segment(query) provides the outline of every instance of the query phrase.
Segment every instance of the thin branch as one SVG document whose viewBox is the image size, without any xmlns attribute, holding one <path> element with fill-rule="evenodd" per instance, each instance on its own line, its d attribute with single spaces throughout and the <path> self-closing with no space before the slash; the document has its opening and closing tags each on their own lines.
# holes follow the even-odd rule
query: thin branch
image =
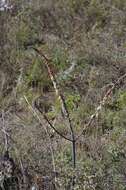
<svg viewBox="0 0 126 190">
<path fill-rule="evenodd" d="M 49 120 L 45 114 L 44 114 L 39 110 L 42 114 L 44 118 L 51 128 L 60 136 L 66 140 L 72 142 L 72 140 L 68 138 L 58 131 Z M 37 118 L 39 121 L 42 126 L 42 122 L 39 116 L 35 110 L 30 104 L 26 96 L 24 96 L 25 101 L 26 101 L 30 108 L 30 109 Z M 46 127 L 45 130 L 47 130 Z"/>
<path fill-rule="evenodd" d="M 50 60 L 44 55 L 42 51 L 38 50 L 37 48 L 33 48 L 43 59 L 44 57 L 46 68 L 47 66 L 48 73 L 53 84 L 55 92 L 56 92 L 56 94 L 59 98 L 61 102 L 62 106 L 63 109 L 68 120 L 70 128 L 72 135 L 73 136 L 74 136 L 74 133 L 72 123 L 70 117 L 69 112 L 67 108 L 67 106 L 65 100 L 63 96 L 60 92 L 57 82 L 53 74 L 49 65 Z M 73 138 L 71 139 L 75 140 Z"/>
<path fill-rule="evenodd" d="M 41 58 L 45 60 L 45 62 L 44 63 L 47 69 L 48 73 L 53 85 L 56 95 L 56 97 L 57 95 L 61 103 L 62 109 L 63 114 L 65 115 L 66 114 L 66 110 L 65 110 L 63 101 L 62 96 L 59 89 L 58 84 L 56 80 L 54 75 L 53 74 L 51 70 L 50 65 L 51 60 L 46 57 L 46 55 L 42 52 L 43 51 L 36 48 L 33 47 L 33 48 Z"/>
<path fill-rule="evenodd" d="M 60 136 L 66 140 L 72 142 L 72 140 L 68 138 L 58 131 L 49 120 L 45 114 L 43 114 L 43 116 L 46 121 L 53 130 Z"/>
<path fill-rule="evenodd" d="M 71 133 L 72 141 L 72 154 L 73 164 L 73 168 L 76 168 L 76 141 L 74 132 L 72 122 L 70 117 L 69 112 L 67 108 L 67 106 L 64 98 L 61 94 L 61 97 L 65 111 L 66 111 L 66 116 L 68 120 Z M 73 181 L 73 187 L 74 185 L 74 179 Z"/>
<path fill-rule="evenodd" d="M 53 168 L 54 172 L 56 172 L 56 168 L 54 156 L 54 153 L 51 140 L 50 136 L 47 129 L 46 128 L 45 126 L 44 129 L 47 135 L 49 140 L 50 148 L 52 159 Z M 42 122 L 38 114 L 37 113 L 30 104 L 26 96 L 24 96 L 24 98 L 29 107 L 29 108 L 32 112 L 34 116 L 36 116 L 39 121 L 39 123 L 43 126 Z M 55 179 L 56 181 L 56 178 Z"/>
<path fill-rule="evenodd" d="M 80 133 L 76 138 L 75 140 L 77 141 L 83 134 L 86 129 L 90 126 L 93 121 L 99 114 L 106 102 L 114 89 L 126 78 L 126 73 L 119 78 L 118 79 L 116 82 L 111 85 L 111 87 L 107 92 L 103 98 L 99 105 L 96 109 L 94 114 L 91 115 L 89 121 L 88 122 L 84 127 Z"/>
<path fill-rule="evenodd" d="M 57 96 L 58 96 L 61 103 L 63 115 L 64 114 L 68 120 L 69 124 L 69 126 L 71 133 L 71 140 L 68 140 L 72 142 L 72 152 L 73 166 L 75 169 L 76 165 L 76 156 L 75 141 L 75 136 L 72 123 L 67 106 L 65 100 L 63 96 L 60 92 L 57 81 L 56 81 L 55 77 L 52 72 L 49 63 L 50 65 L 50 60 L 43 54 L 42 50 L 36 49 L 38 48 L 33 48 L 39 55 L 42 58 L 44 58 L 45 62 L 44 62 L 48 72 L 50 78 L 53 84 L 53 86 Z M 65 138 L 66 140 L 66 137 Z"/>
<path fill-rule="evenodd" d="M 50 61 L 50 59 L 49 59 L 44 55 L 42 51 L 36 48 L 33 48 L 39 55 L 42 59 L 43 57 L 45 61 L 45 64 L 47 68 L 48 73 L 53 84 L 54 88 L 55 91 L 57 96 L 58 96 L 60 100 L 62 105 L 63 113 L 65 113 L 66 116 L 68 120 L 70 129 L 72 134 L 72 138 L 73 142 L 75 140 L 74 137 L 74 133 L 72 123 L 70 117 L 69 112 L 67 108 L 67 106 L 65 100 L 63 96 L 60 92 L 57 81 L 56 80 L 54 75 L 53 74 L 49 65 Z"/>
</svg>

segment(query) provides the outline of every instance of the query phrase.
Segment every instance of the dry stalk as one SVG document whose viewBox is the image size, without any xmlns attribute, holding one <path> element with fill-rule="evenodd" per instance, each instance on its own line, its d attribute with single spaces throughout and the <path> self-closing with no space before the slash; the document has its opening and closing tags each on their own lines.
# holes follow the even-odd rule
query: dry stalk
<svg viewBox="0 0 126 190">
<path fill-rule="evenodd" d="M 89 120 L 87 124 L 85 125 L 84 126 L 84 127 L 80 133 L 76 138 L 76 141 L 82 136 L 84 132 L 91 124 L 96 117 L 98 117 L 99 114 L 102 109 L 105 105 L 108 99 L 111 95 L 111 94 L 115 88 L 119 85 L 120 85 L 120 84 L 126 77 L 126 73 L 123 75 L 119 78 L 118 78 L 116 82 L 111 85 L 111 89 L 110 87 L 109 89 L 106 93 L 99 105 L 95 110 L 94 114 L 91 115 Z"/>
<path fill-rule="evenodd" d="M 54 154 L 53 148 L 50 136 L 48 131 L 46 127 L 44 126 L 43 125 L 41 119 L 36 111 L 30 104 L 26 96 L 24 96 L 24 98 L 26 102 L 28 105 L 30 111 L 32 112 L 33 116 L 35 116 L 38 120 L 41 125 L 41 127 L 42 125 L 46 133 L 49 140 L 50 148 L 52 159 L 53 169 L 56 174 L 56 167 L 55 163 Z M 55 176 L 55 178 L 55 183 L 57 180 Z"/>
</svg>

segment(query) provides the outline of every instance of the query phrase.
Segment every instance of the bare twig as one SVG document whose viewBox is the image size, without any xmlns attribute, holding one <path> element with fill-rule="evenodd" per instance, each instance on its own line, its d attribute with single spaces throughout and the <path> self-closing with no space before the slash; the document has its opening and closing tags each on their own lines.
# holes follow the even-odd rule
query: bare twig
<svg viewBox="0 0 126 190">
<path fill-rule="evenodd" d="M 72 140 L 68 138 L 58 131 L 49 120 L 45 114 L 43 114 L 39 109 L 39 112 L 41 112 L 44 118 L 51 128 L 60 136 L 66 140 L 71 141 L 72 141 Z M 36 116 L 42 126 L 42 122 L 39 116 L 35 110 L 30 104 L 26 96 L 24 96 L 25 101 L 26 101 L 29 106 L 30 110 L 33 112 L 34 116 Z M 47 130 L 46 127 L 45 130 Z"/>
<path fill-rule="evenodd" d="M 30 111 L 32 112 L 34 116 L 36 116 L 39 121 L 39 122 L 43 127 L 46 133 L 49 140 L 50 145 L 50 149 L 52 157 L 52 161 L 53 167 L 54 172 L 56 172 L 56 168 L 55 164 L 54 153 L 51 140 L 50 136 L 46 127 L 44 126 L 43 125 L 41 119 L 35 110 L 30 104 L 26 96 L 24 96 L 24 98 L 29 107 Z M 56 177 L 55 180 L 56 182 Z"/>
<path fill-rule="evenodd" d="M 89 121 L 88 122 L 84 127 L 80 133 L 76 138 L 75 140 L 77 141 L 83 134 L 86 129 L 90 126 L 93 121 L 98 115 L 99 113 L 102 109 L 109 97 L 114 89 L 126 78 L 126 73 L 123 75 L 119 78 L 118 78 L 116 82 L 111 85 L 111 87 L 106 93 L 99 105 L 96 109 L 94 114 L 91 115 Z"/>
<path fill-rule="evenodd" d="M 36 48 L 33 48 L 42 59 L 44 59 L 44 63 L 47 69 L 48 73 L 53 85 L 56 95 L 56 97 L 57 95 L 61 103 L 62 108 L 62 112 L 65 116 L 66 113 L 66 109 L 65 111 L 64 104 L 62 98 L 62 96 L 59 89 L 58 84 L 51 70 L 50 65 L 51 60 L 47 58 L 45 54 L 40 50 Z"/>
<path fill-rule="evenodd" d="M 33 47 L 33 48 L 43 60 L 44 57 L 45 62 L 44 62 L 48 72 L 50 78 L 53 84 L 54 89 L 61 103 L 63 115 L 64 114 L 68 120 L 69 124 L 69 126 L 71 133 L 71 141 L 70 139 L 68 140 L 72 142 L 72 152 L 73 166 L 75 169 L 76 165 L 76 152 L 75 147 L 76 149 L 75 144 L 75 136 L 72 123 L 70 117 L 69 112 L 67 108 L 67 106 L 65 100 L 63 96 L 60 92 L 57 81 L 56 81 L 55 77 L 52 72 L 50 66 L 50 58 L 49 60 L 43 52 L 41 52 L 43 51 L 36 48 Z M 67 140 L 65 136 L 65 138 L 67 141 L 68 139 L 67 137 Z M 47 118 L 46 119 L 47 121 Z"/>
<path fill-rule="evenodd" d="M 76 168 L 76 143 L 75 136 L 72 123 L 69 113 L 68 108 L 67 110 L 67 106 L 65 100 L 63 96 L 61 96 L 61 97 L 65 111 L 66 111 L 66 116 L 68 120 L 71 133 L 72 141 L 72 153 L 73 163 L 73 167 Z"/>
<path fill-rule="evenodd" d="M 42 51 L 36 48 L 33 48 L 43 60 L 44 57 L 45 62 L 44 62 L 47 69 L 48 73 L 53 85 L 55 91 L 61 103 L 62 112 L 64 116 L 66 116 L 67 119 L 69 123 L 69 127 L 71 132 L 71 139 L 67 139 L 69 138 L 65 137 L 66 140 L 71 141 L 72 145 L 72 155 L 73 167 L 75 170 L 76 166 L 76 143 L 75 136 L 72 123 L 71 120 L 64 97 L 63 96 L 60 92 L 57 81 L 56 81 L 55 77 L 52 72 L 49 64 L 50 62 L 50 60 L 44 55 Z M 74 188 L 75 182 L 75 176 L 72 176 L 72 189 Z M 44 116 L 44 117 L 50 126 L 54 128 L 55 129 L 49 121 L 47 117 Z M 62 135 L 59 136 L 63 137 Z M 58 130 L 57 132 L 59 133 Z"/>
<path fill-rule="evenodd" d="M 107 92 L 103 98 L 99 105 L 95 110 L 94 114 L 91 115 L 89 120 L 88 122 L 84 127 L 80 133 L 76 138 L 75 135 L 73 128 L 73 125 L 67 107 L 65 100 L 63 96 L 60 92 L 57 81 L 56 81 L 55 77 L 52 72 L 50 66 L 50 62 L 51 60 L 46 57 L 46 55 L 40 49 L 36 48 L 33 47 L 33 48 L 42 59 L 44 59 L 44 63 L 47 69 L 48 73 L 53 85 L 55 92 L 59 99 L 61 103 L 62 109 L 63 112 L 67 119 L 69 123 L 69 127 L 71 132 L 71 139 L 69 139 L 61 134 L 55 128 L 50 122 L 46 116 L 42 113 L 44 117 L 45 121 L 46 120 L 50 127 L 54 129 L 56 133 L 60 135 L 63 138 L 69 141 L 71 141 L 72 145 L 72 152 L 73 164 L 73 168 L 77 167 L 76 166 L 76 149 L 75 145 L 77 140 L 81 137 L 86 129 L 90 126 L 93 121 L 99 114 L 102 109 L 102 108 L 105 104 L 108 98 L 111 94 L 114 89 L 126 78 L 126 74 L 125 74 L 119 78 L 118 79 L 115 83 L 112 84 L 110 89 Z M 74 186 L 74 179 L 73 181 L 73 188 Z"/>
<path fill-rule="evenodd" d="M 65 136 L 57 130 L 49 120 L 46 115 L 43 115 L 44 118 L 52 129 L 61 137 L 68 141 L 72 142 L 73 141 L 69 138 Z"/>
</svg>

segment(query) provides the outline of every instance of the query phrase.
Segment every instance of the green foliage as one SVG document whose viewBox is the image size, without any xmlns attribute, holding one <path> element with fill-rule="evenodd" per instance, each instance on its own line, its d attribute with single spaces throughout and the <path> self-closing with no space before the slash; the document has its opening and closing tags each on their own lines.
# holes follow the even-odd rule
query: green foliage
<svg viewBox="0 0 126 190">
<path fill-rule="evenodd" d="M 60 47 L 56 48 L 54 48 L 53 53 L 53 57 L 52 61 L 54 65 L 54 67 L 58 69 L 60 71 L 62 71 L 67 68 L 69 62 L 68 57 L 68 52 L 64 49 L 63 49 Z"/>
<path fill-rule="evenodd" d="M 121 92 L 119 95 L 117 102 L 117 106 L 121 109 L 125 108 L 126 106 L 126 92 Z"/>
<path fill-rule="evenodd" d="M 75 94 L 73 95 L 68 95 L 66 101 L 67 106 L 69 110 L 69 111 L 74 110 L 76 109 L 78 105 L 80 100 L 80 96 Z"/>
<path fill-rule="evenodd" d="M 29 41 L 30 38 L 32 38 L 32 32 L 29 27 L 26 23 L 22 21 L 20 24 L 20 25 L 16 34 L 17 41 L 19 45 L 19 46 L 23 46 L 25 42 Z"/>
<path fill-rule="evenodd" d="M 29 69 L 28 77 L 29 81 L 33 81 L 32 80 L 36 81 L 41 79 L 42 77 L 42 64 L 40 60 L 38 59 L 34 59 L 33 63 L 32 64 L 30 71 Z"/>
<path fill-rule="evenodd" d="M 50 85 L 51 83 L 50 79 L 48 75 L 44 66 L 44 65 L 40 59 L 36 58 L 32 61 L 32 64 L 28 71 L 27 72 L 25 76 L 25 80 L 27 85 L 31 88 L 35 88 L 37 90 L 35 91 L 41 92 L 43 87 L 46 86 Z"/>
</svg>

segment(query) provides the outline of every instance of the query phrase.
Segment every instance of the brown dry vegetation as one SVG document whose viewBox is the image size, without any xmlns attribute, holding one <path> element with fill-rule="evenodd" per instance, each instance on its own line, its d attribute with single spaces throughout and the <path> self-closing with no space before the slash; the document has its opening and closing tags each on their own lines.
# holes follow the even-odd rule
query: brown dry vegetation
<svg viewBox="0 0 126 190">
<path fill-rule="evenodd" d="M 46 114 L 55 127 L 62 134 L 70 138 L 70 131 L 68 127 L 68 122 L 62 117 L 60 101 L 55 97 L 55 92 L 43 60 L 34 50 L 33 47 L 42 50 L 44 54 L 51 60 L 50 67 L 60 87 L 60 91 L 64 96 L 74 128 L 75 134 L 77 136 L 89 120 L 108 90 L 118 79 L 126 73 L 126 0 L 35 0 L 28 1 L 18 0 L 9 0 L 8 6 L 12 5 L 12 8 L 5 11 L 0 11 L 0 112 L 4 111 L 5 117 L 5 125 L 10 136 L 9 141 L 9 149 L 12 157 L 20 168 L 20 159 L 22 160 L 24 168 L 28 169 L 30 185 L 41 182 L 48 176 L 52 183 L 57 183 L 55 188 L 59 190 L 65 190 L 70 189 L 71 175 L 76 177 L 74 188 L 76 190 L 125 190 L 126 184 L 126 168 L 125 170 L 126 159 L 126 79 L 120 82 L 113 91 L 98 115 L 86 129 L 83 134 L 76 143 L 76 167 L 73 171 L 71 159 L 71 143 L 62 138 L 53 130 L 49 127 L 48 123 L 44 120 L 42 115 L 35 107 L 34 101 L 38 99 L 40 109 L 47 108 Z M 3 155 L 4 147 L 4 133 L 0 130 L 0 151 Z M 45 189 L 40 184 L 36 188 Z M 1 117 L 0 124 L 2 130 L 3 125 Z M 57 182 L 55 182 L 54 173 L 56 173 Z M 27 104 L 25 97 L 27 98 L 28 102 L 32 107 Z M 43 100 L 43 95 L 48 98 Z"/>
</svg>

